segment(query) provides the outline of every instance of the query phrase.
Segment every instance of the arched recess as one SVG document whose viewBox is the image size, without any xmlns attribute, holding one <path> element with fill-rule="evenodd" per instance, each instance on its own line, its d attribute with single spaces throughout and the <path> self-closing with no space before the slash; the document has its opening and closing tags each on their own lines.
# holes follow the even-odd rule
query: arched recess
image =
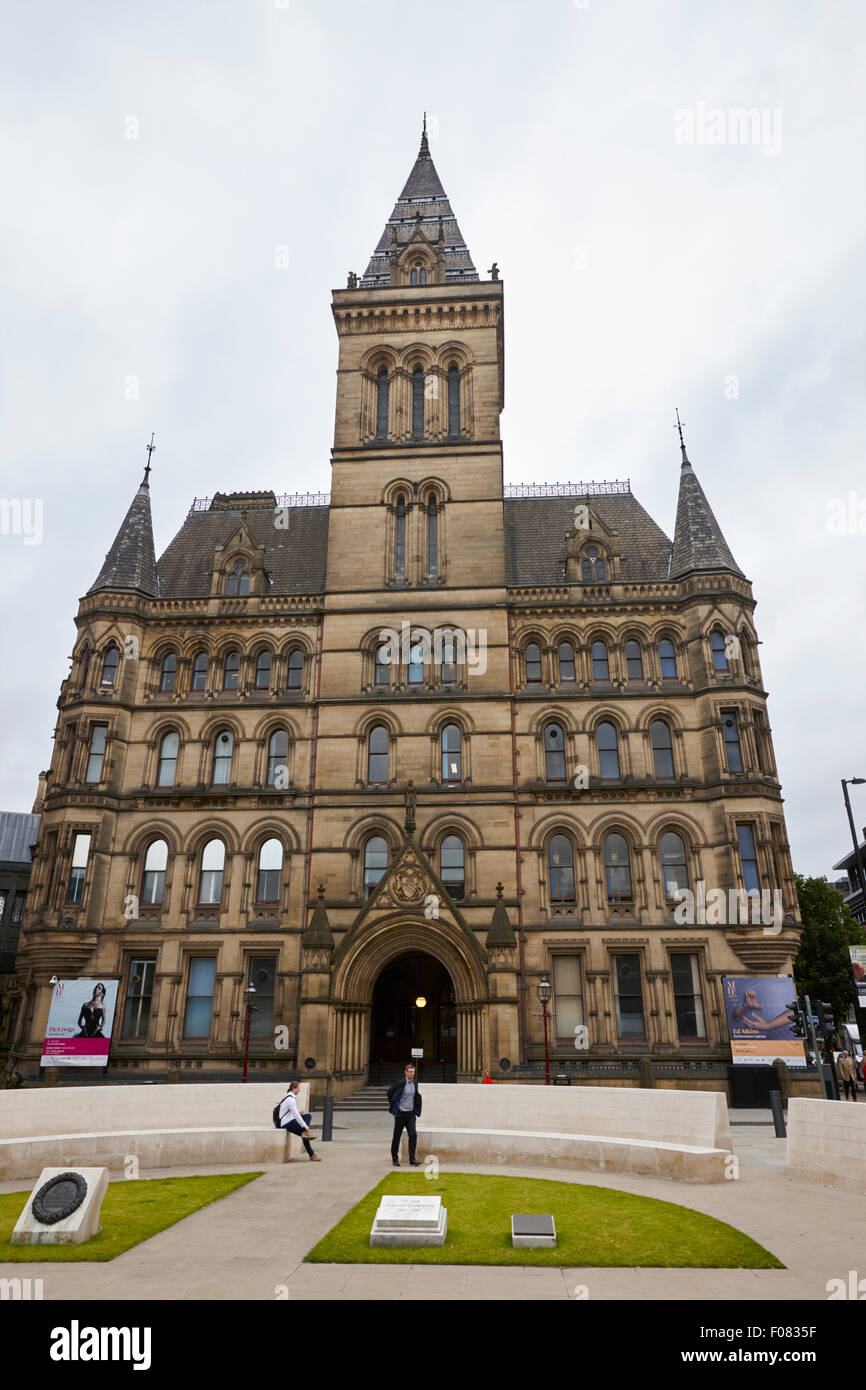
<svg viewBox="0 0 866 1390">
<path fill-rule="evenodd" d="M 488 961 L 487 953 L 470 933 L 444 917 L 434 922 L 396 912 L 380 918 L 366 917 L 348 933 L 335 954 L 333 970 L 332 996 L 346 1003 L 371 1005 L 376 979 L 387 964 L 401 955 L 416 952 L 432 955 L 448 972 L 453 982 L 457 1004 L 484 1003 L 487 996 L 486 968 Z"/>
</svg>

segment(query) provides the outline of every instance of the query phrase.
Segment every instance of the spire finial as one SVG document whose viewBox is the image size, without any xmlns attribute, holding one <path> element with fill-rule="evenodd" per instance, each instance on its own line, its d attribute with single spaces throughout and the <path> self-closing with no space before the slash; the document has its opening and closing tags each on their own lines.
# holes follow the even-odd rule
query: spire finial
<svg viewBox="0 0 866 1390">
<path fill-rule="evenodd" d="M 151 470 L 151 454 L 155 451 L 154 434 L 152 433 L 151 442 L 146 446 L 147 452 L 147 461 L 142 486 L 149 487 L 149 474 Z"/>
<path fill-rule="evenodd" d="M 690 462 L 687 456 L 686 448 L 683 435 L 683 422 L 680 420 L 678 408 L 676 409 L 677 423 L 677 427 L 679 435 L 683 466 L 688 463 L 690 467 Z"/>
<path fill-rule="evenodd" d="M 429 147 L 427 130 L 426 110 L 423 115 L 422 135 L 419 155 L 429 155 Z"/>
</svg>

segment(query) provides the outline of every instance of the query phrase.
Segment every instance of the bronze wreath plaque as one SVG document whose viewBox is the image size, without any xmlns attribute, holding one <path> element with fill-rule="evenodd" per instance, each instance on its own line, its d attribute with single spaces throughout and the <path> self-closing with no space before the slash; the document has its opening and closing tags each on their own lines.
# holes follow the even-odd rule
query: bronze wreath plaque
<svg viewBox="0 0 866 1390">
<path fill-rule="evenodd" d="M 81 1206 L 87 1194 L 87 1183 L 80 1173 L 66 1172 L 49 1179 L 34 1195 L 31 1208 L 34 1216 L 41 1224 L 53 1224 L 69 1217 Z"/>
</svg>

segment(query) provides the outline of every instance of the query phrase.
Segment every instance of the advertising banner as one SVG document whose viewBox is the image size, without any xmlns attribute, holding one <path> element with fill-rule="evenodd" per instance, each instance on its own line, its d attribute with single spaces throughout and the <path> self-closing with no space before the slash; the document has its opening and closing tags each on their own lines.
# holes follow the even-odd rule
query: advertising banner
<svg viewBox="0 0 866 1390">
<path fill-rule="evenodd" d="M 803 1040 L 794 1036 L 792 1029 L 792 1015 L 788 1006 L 797 998 L 792 977 L 722 977 L 732 1057 L 734 1064 L 771 1064 L 778 1056 L 790 1067 L 804 1067 L 806 1063 Z"/>
<path fill-rule="evenodd" d="M 59 981 L 54 988 L 41 1061 L 41 1066 L 105 1066 L 108 1060 L 118 987 L 118 980 L 79 979 Z"/>
<path fill-rule="evenodd" d="M 866 946 L 850 946 L 849 949 L 855 984 L 857 990 L 858 1002 L 859 1007 L 866 1009 Z"/>
</svg>

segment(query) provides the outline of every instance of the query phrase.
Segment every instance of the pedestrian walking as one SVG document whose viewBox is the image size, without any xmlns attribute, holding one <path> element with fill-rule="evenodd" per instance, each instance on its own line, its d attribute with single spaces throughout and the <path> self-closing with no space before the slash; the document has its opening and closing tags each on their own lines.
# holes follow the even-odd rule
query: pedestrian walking
<svg viewBox="0 0 866 1390">
<path fill-rule="evenodd" d="M 310 1132 L 309 1125 L 312 1114 L 299 1112 L 297 1104 L 297 1094 L 301 1086 L 298 1081 L 292 1081 L 286 1096 L 280 1104 L 279 1117 L 281 1127 L 301 1137 L 307 1156 L 313 1161 L 321 1161 L 320 1157 L 314 1153 L 310 1139 Z"/>
<path fill-rule="evenodd" d="M 394 1127 L 391 1148 L 392 1163 L 396 1167 L 400 1166 L 399 1155 L 402 1133 L 405 1128 L 408 1136 L 409 1160 L 411 1166 L 421 1166 L 416 1157 L 417 1140 L 416 1119 L 421 1113 L 421 1096 L 415 1080 L 415 1066 L 409 1063 L 404 1070 L 404 1078 L 389 1089 L 388 1096 L 390 1113 L 394 1116 Z"/>
<path fill-rule="evenodd" d="M 837 1065 L 837 1074 L 844 1087 L 844 1095 L 847 1100 L 850 1091 L 850 1098 L 856 1102 L 857 1098 L 857 1073 L 855 1065 L 847 1050 L 844 1050 L 838 1060 Z"/>
</svg>

